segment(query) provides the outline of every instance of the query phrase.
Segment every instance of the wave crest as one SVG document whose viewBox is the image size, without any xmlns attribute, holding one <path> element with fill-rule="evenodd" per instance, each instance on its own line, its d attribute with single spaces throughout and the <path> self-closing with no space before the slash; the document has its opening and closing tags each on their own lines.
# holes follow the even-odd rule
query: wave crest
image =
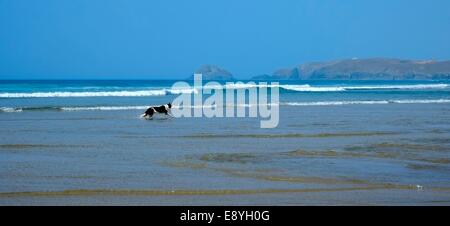
<svg viewBox="0 0 450 226">
<path fill-rule="evenodd" d="M 342 101 L 327 101 L 305 102 L 289 102 L 273 103 L 265 104 L 265 106 L 277 105 L 282 106 L 328 106 L 351 105 L 365 105 L 388 104 L 445 104 L 450 103 L 450 99 L 418 99 L 414 100 L 410 99 L 405 99 L 403 100 L 364 100 Z M 110 111 L 133 110 L 145 110 L 150 106 L 144 106 L 139 106 L 66 106 L 61 107 L 55 106 L 31 107 L 0 107 L 0 112 L 9 113 L 13 113 L 27 111 Z M 209 108 L 224 107 L 219 105 L 208 105 L 200 106 L 194 105 L 192 106 L 188 106 L 188 108 Z M 232 106 L 241 107 L 253 107 L 256 105 L 246 104 L 236 104 Z M 174 109 L 179 108 L 178 106 L 173 106 Z"/>
<path fill-rule="evenodd" d="M 363 86 L 312 86 L 308 84 L 296 85 L 284 85 L 258 84 L 235 83 L 233 84 L 226 84 L 222 86 L 206 85 L 201 89 L 238 89 L 261 88 L 278 88 L 290 91 L 303 92 L 340 92 L 356 90 L 413 90 L 436 89 L 444 89 L 450 86 L 447 84 L 427 84 L 405 85 L 385 85 Z M 48 98 L 71 97 L 134 97 L 157 96 L 188 94 L 196 94 L 200 91 L 194 88 L 188 89 L 181 89 L 161 88 L 163 89 L 137 90 L 132 91 L 128 90 L 102 91 L 73 91 L 41 92 L 23 93 L 19 92 L 13 93 L 0 93 L 0 98 Z"/>
<path fill-rule="evenodd" d="M 195 89 L 162 89 L 158 90 L 151 90 L 129 91 L 110 91 L 88 92 L 45 92 L 23 93 L 0 93 L 0 98 L 41 98 L 64 97 L 132 97 L 155 96 L 164 96 L 170 94 L 175 95 L 185 93 L 195 93 L 199 92 Z"/>
<path fill-rule="evenodd" d="M 217 86 L 206 86 L 203 88 L 212 89 L 216 88 L 235 89 L 263 88 L 272 88 L 277 87 L 286 90 L 301 92 L 339 92 L 355 90 L 387 90 L 396 89 L 403 90 L 401 89 L 408 90 L 439 89 L 444 89 L 450 86 L 447 84 L 426 84 L 404 85 L 384 85 L 362 86 L 312 86 L 308 84 L 295 85 L 283 84 L 279 85 L 265 84 L 266 85 L 258 84 L 247 84 L 238 83 L 234 84 L 227 84 L 221 87 Z"/>
</svg>

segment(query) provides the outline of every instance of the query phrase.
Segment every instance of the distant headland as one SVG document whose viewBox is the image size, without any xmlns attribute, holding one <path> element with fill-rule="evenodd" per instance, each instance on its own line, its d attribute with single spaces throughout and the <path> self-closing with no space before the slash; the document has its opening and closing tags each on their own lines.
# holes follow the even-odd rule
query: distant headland
<svg viewBox="0 0 450 226">
<path fill-rule="evenodd" d="M 446 80 L 450 79 L 450 61 L 421 60 L 411 60 L 384 58 L 374 58 L 362 59 L 355 58 L 349 59 L 321 62 L 315 62 L 302 64 L 292 67 L 275 70 L 273 73 L 254 76 L 251 79 L 260 80 Z M 214 65 L 204 65 L 195 72 L 202 73 L 205 80 L 234 80 L 233 75 L 226 70 Z"/>
</svg>

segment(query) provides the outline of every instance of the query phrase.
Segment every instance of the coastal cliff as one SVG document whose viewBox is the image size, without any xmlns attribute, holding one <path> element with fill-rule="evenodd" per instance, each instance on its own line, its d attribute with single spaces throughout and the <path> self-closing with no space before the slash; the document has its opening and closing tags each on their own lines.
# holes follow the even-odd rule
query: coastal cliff
<svg viewBox="0 0 450 226">
<path fill-rule="evenodd" d="M 450 79 L 450 61 L 432 61 L 434 60 L 424 61 L 406 60 L 383 58 L 372 58 L 370 59 L 351 59 L 323 62 L 306 63 L 290 68 L 279 69 L 270 75 L 262 75 L 253 77 L 253 79 L 266 79 L 283 80 L 287 79 L 294 80 L 303 80 L 307 79 L 318 80 L 439 80 Z"/>
</svg>

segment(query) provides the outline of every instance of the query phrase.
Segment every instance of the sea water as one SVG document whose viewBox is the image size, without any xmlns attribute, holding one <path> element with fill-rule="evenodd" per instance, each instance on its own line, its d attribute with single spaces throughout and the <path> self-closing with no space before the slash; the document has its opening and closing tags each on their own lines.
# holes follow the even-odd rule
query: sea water
<svg viewBox="0 0 450 226">
<path fill-rule="evenodd" d="M 274 129 L 260 129 L 258 118 L 174 118 L 159 116 L 152 120 L 138 118 L 148 106 L 166 104 L 182 93 L 197 91 L 172 89 L 173 80 L 57 81 L 22 81 L 0 81 L 0 204 L 18 205 L 23 204 L 161 204 L 183 205 L 196 204 L 296 205 L 309 204 L 403 204 L 449 205 L 450 194 L 450 83 L 445 81 L 280 81 L 280 124 Z M 238 89 L 246 87 L 229 85 L 227 89 Z"/>
</svg>

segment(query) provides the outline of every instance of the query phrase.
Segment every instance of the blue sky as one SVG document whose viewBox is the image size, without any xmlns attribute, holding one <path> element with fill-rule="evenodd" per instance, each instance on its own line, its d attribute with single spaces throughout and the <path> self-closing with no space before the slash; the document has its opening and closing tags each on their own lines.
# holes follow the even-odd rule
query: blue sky
<svg viewBox="0 0 450 226">
<path fill-rule="evenodd" d="M 230 71 L 238 78 L 247 78 L 259 74 L 270 73 L 277 69 L 306 62 L 358 57 L 383 57 L 446 60 L 450 59 L 450 1 L 445 0 L 270 0 L 73 0 L 0 0 L 0 79 L 132 79 L 185 78 L 202 64 L 216 64 Z"/>
</svg>

